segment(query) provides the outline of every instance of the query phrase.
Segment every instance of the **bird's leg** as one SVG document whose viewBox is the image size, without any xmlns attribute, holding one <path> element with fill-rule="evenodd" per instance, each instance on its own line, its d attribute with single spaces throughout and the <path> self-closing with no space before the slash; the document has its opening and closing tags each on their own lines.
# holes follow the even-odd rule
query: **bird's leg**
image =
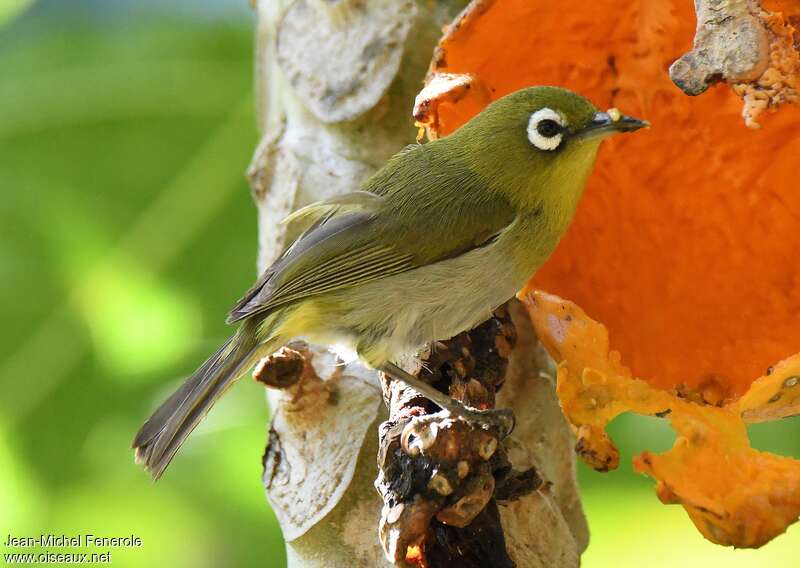
<svg viewBox="0 0 800 568">
<path fill-rule="evenodd" d="M 487 427 L 497 432 L 501 440 L 510 434 L 514 427 L 515 420 L 511 409 L 499 409 L 479 410 L 471 408 L 443 393 L 424 381 L 414 376 L 391 362 L 386 362 L 377 369 L 412 388 L 447 412 L 468 422 L 475 423 L 483 427 Z"/>
</svg>

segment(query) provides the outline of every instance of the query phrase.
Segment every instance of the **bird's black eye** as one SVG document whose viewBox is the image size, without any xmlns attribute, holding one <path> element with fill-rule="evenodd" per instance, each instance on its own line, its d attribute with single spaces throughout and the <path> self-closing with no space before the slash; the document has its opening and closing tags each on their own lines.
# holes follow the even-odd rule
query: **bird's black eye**
<svg viewBox="0 0 800 568">
<path fill-rule="evenodd" d="M 536 126 L 537 132 L 542 136 L 546 138 L 551 138 L 561 133 L 563 129 L 561 125 L 554 120 L 550 119 L 541 119 Z"/>
</svg>

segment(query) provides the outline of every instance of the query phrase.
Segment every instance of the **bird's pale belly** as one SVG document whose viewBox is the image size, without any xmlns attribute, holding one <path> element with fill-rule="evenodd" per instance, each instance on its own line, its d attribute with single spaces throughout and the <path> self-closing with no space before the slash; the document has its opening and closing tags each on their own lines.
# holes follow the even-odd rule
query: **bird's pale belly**
<svg viewBox="0 0 800 568">
<path fill-rule="evenodd" d="M 512 297 L 524 284 L 530 272 L 514 273 L 512 262 L 498 262 L 506 255 L 497 255 L 496 244 L 449 260 L 426 266 L 386 279 L 364 284 L 332 300 L 331 304 L 348 307 L 329 320 L 337 325 L 339 340 L 350 344 L 368 364 L 376 366 L 415 351 L 430 341 L 446 339 L 472 328 L 489 318 L 494 310 Z"/>
</svg>

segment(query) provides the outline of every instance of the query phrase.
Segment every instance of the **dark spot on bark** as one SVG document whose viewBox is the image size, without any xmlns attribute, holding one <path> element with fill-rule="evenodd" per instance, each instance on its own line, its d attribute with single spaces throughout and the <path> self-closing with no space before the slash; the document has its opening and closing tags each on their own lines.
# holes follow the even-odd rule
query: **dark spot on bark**
<svg viewBox="0 0 800 568">
<path fill-rule="evenodd" d="M 495 492 L 495 498 L 499 501 L 514 501 L 542 487 L 544 481 L 539 475 L 534 467 L 524 471 L 518 471 L 510 470 L 502 480 L 498 480 Z M 495 472 L 496 477 L 498 472 Z"/>
<path fill-rule="evenodd" d="M 350 96 L 354 93 L 361 87 L 362 81 L 358 79 L 355 79 L 347 84 L 327 87 L 320 98 L 320 102 L 329 109 L 333 108 L 337 105 L 344 99 Z"/>
<path fill-rule="evenodd" d="M 262 461 L 263 473 L 263 479 L 266 489 L 270 489 L 276 481 L 281 484 L 288 483 L 290 476 L 290 468 L 288 463 L 285 459 L 285 455 L 279 435 L 273 428 L 270 428 L 268 441 Z"/>
<path fill-rule="evenodd" d="M 398 502 L 410 502 L 416 494 L 426 495 L 431 493 L 427 486 L 435 465 L 429 456 L 418 456 L 413 458 L 405 453 L 399 446 L 394 452 L 394 459 L 389 462 L 384 474 L 388 489 Z"/>
<path fill-rule="evenodd" d="M 362 51 L 361 58 L 363 61 L 368 62 L 380 55 L 384 48 L 385 44 L 382 38 L 376 38 L 367 44 Z"/>
<path fill-rule="evenodd" d="M 497 505 L 493 499 L 470 525 L 462 529 L 454 528 L 434 520 L 431 525 L 432 537 L 426 544 L 425 555 L 429 566 L 439 568 L 515 568 L 515 565 L 507 554 L 505 541 Z"/>
</svg>

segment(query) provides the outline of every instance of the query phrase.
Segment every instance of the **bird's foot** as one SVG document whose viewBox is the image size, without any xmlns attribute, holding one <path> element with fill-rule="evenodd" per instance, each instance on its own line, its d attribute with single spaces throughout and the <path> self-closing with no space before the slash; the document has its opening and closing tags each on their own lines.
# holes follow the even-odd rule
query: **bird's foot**
<svg viewBox="0 0 800 568">
<path fill-rule="evenodd" d="M 412 388 L 439 406 L 448 414 L 492 432 L 501 440 L 508 436 L 515 427 L 515 418 L 512 409 L 492 409 L 482 410 L 471 408 L 439 391 L 429 384 L 405 371 L 392 363 L 386 363 L 379 368 L 379 370 Z"/>
<path fill-rule="evenodd" d="M 500 440 L 506 438 L 513 430 L 515 426 L 515 418 L 513 412 L 510 408 L 490 409 L 483 410 L 473 409 L 451 399 L 459 407 L 454 409 L 445 409 L 452 414 L 459 417 L 468 422 L 478 425 L 495 433 Z"/>
</svg>

